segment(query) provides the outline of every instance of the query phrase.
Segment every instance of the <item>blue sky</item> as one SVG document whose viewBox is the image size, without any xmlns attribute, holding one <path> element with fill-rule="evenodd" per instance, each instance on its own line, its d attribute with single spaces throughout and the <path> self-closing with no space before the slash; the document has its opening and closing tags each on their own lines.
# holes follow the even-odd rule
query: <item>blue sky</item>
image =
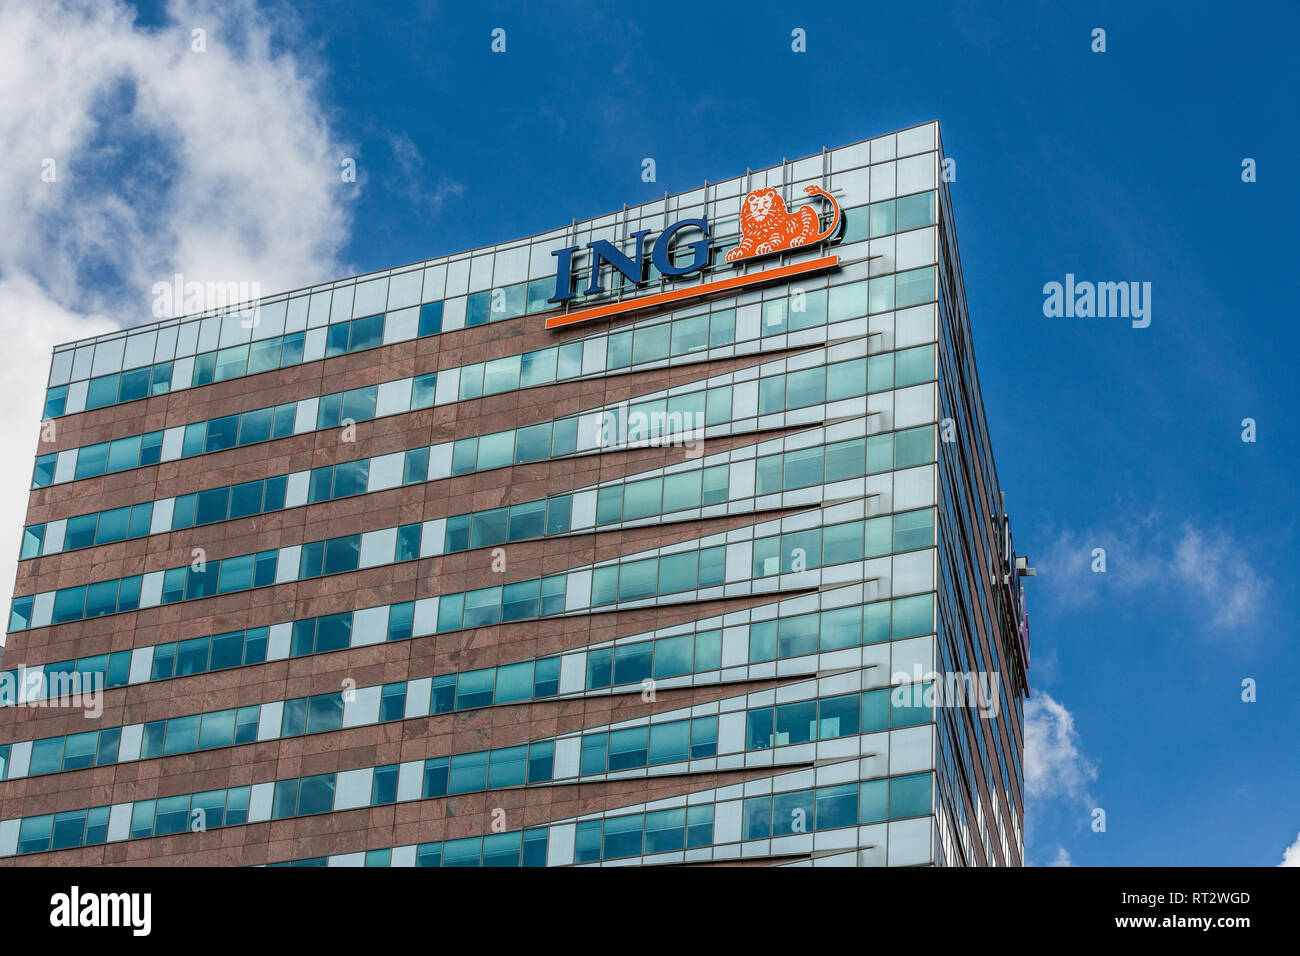
<svg viewBox="0 0 1300 956">
<path fill-rule="evenodd" d="M 102 88 L 67 92 L 99 125 L 72 142 L 96 153 L 103 168 L 166 177 L 176 198 L 200 193 L 230 216 L 258 178 L 284 176 L 274 195 L 247 207 L 301 242 L 262 237 L 258 250 L 286 265 L 263 291 L 369 271 L 521 236 L 757 167 L 937 118 L 957 173 L 952 192 L 984 397 L 1017 545 L 1040 570 L 1029 586 L 1035 719 L 1041 731 L 1029 830 L 1032 863 L 1276 865 L 1300 833 L 1300 698 L 1288 680 L 1300 667 L 1291 614 L 1298 590 L 1285 571 L 1296 550 L 1296 327 L 1280 296 L 1293 273 L 1295 117 L 1297 9 L 1294 4 L 1100 4 L 1083 13 L 1050 3 L 1005 5 L 996 15 L 834 2 L 792 14 L 784 4 L 474 4 L 321 4 L 267 8 L 139 5 L 136 20 L 93 23 L 143 90 L 171 67 L 157 52 L 201 24 L 233 90 L 260 78 L 265 96 L 213 104 L 198 92 L 123 98 Z M 1138 330 L 1122 319 L 1044 317 L 1043 283 L 1078 279 L 1151 282 L 1152 325 Z M 194 241 L 195 212 L 164 222 L 175 241 L 144 264 L 88 241 L 78 252 L 84 273 L 125 291 L 165 266 L 201 268 L 204 251 L 230 243 Z M 0 248 L 0 285 L 25 275 L 80 336 L 96 310 L 76 307 L 56 270 Z M 213 175 L 193 148 L 218 115 L 255 139 L 244 180 Z M 115 300 L 96 303 L 98 318 L 135 325 Z M 357 184 L 337 183 L 337 155 L 356 158 Z M 1106 548 L 1106 573 L 1089 570 L 1093 548 Z M 656 159 L 657 182 L 641 182 L 642 158 Z M 506 30 L 506 53 L 490 52 L 491 30 Z M 1091 808 L 1106 810 L 1105 833 L 1089 829 Z M 806 30 L 807 53 L 791 52 L 792 29 Z M 1243 158 L 1256 160 L 1258 182 L 1242 182 Z M 1106 30 L 1106 53 L 1091 52 L 1093 28 Z M 1241 701 L 1244 678 L 1257 680 L 1257 702 Z M 1245 417 L 1257 421 L 1257 442 L 1241 441 Z"/>
</svg>

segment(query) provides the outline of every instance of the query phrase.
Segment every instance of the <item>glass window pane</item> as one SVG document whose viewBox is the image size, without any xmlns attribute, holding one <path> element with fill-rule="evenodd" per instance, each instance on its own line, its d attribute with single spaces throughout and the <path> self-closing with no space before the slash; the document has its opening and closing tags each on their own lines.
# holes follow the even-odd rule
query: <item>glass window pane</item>
<svg viewBox="0 0 1300 956">
<path fill-rule="evenodd" d="M 558 351 L 555 347 L 526 353 L 522 356 L 519 377 L 520 386 L 525 387 L 552 382 L 556 377 L 556 364 Z"/>
<path fill-rule="evenodd" d="M 265 408 L 244 413 L 240 418 L 238 437 L 238 445 L 244 445 L 264 441 L 270 438 L 274 408 Z"/>
<path fill-rule="evenodd" d="M 68 550 L 89 547 L 95 544 L 98 515 L 94 513 L 70 518 L 65 525 L 64 550 Z"/>
<path fill-rule="evenodd" d="M 604 828 L 603 855 L 605 859 L 609 859 L 640 855 L 642 851 L 643 823 L 643 815 L 636 815 L 605 819 Z"/>
<path fill-rule="evenodd" d="M 229 515 L 232 519 L 256 514 L 261 512 L 263 487 L 263 481 L 254 481 L 232 486 Z"/>
<path fill-rule="evenodd" d="M 539 612 L 539 582 L 537 578 L 504 586 L 502 593 L 502 620 L 509 621 L 521 620 L 538 616 Z"/>
<path fill-rule="evenodd" d="M 632 683 L 638 683 L 651 677 L 651 667 L 654 650 L 654 642 L 644 641 L 615 648 L 613 683 L 617 685 Z"/>
<path fill-rule="evenodd" d="M 404 462 L 403 484 L 421 483 L 426 480 L 428 471 L 429 453 L 428 446 L 407 451 Z"/>
<path fill-rule="evenodd" d="M 436 372 L 431 372 L 413 377 L 410 409 L 415 410 L 434 406 L 436 392 Z"/>
<path fill-rule="evenodd" d="M 549 456 L 551 444 L 551 422 L 539 424 L 518 429 L 513 461 L 520 463 L 544 459 Z"/>
<path fill-rule="evenodd" d="M 450 759 L 450 772 L 448 782 L 448 793 L 453 794 L 483 790 L 486 786 L 489 753 L 485 752 L 455 755 Z"/>
<path fill-rule="evenodd" d="M 889 778 L 889 819 L 917 816 L 929 813 L 931 808 L 931 775 L 927 773 Z"/>
<path fill-rule="evenodd" d="M 484 362 L 483 394 L 488 395 L 513 390 L 519 387 L 520 380 L 521 358 L 518 354 Z"/>
<path fill-rule="evenodd" d="M 672 336 L 671 353 L 676 356 L 704 350 L 708 348 L 709 326 L 709 315 L 701 315 L 679 320 L 672 323 Z"/>
<path fill-rule="evenodd" d="M 199 736 L 198 749 L 229 746 L 233 743 L 235 729 L 236 709 L 222 711 L 204 714 L 202 718 Z"/>
<path fill-rule="evenodd" d="M 506 466 L 513 463 L 515 432 L 511 430 L 487 435 L 479 437 L 478 449 L 477 470 L 484 470 Z"/>
<path fill-rule="evenodd" d="M 377 387 L 372 385 L 362 388 L 354 389 L 344 393 L 342 397 L 341 421 L 362 422 L 374 419 L 377 399 Z"/>
<path fill-rule="evenodd" d="M 206 453 L 234 447 L 236 443 L 240 415 L 231 415 L 221 418 L 211 419 L 208 424 L 204 449 Z"/>
<path fill-rule="evenodd" d="M 533 692 L 533 661 L 525 661 L 516 664 L 501 666 L 496 669 L 496 680 L 495 703 L 507 703 L 531 699 Z"/>
<path fill-rule="evenodd" d="M 648 763 L 652 765 L 656 765 L 686 761 L 689 757 L 690 747 L 690 721 L 683 720 L 651 726 Z"/>
<path fill-rule="evenodd" d="M 333 808 L 333 803 L 335 784 L 335 775 L 331 773 L 301 779 L 297 815 L 330 812 Z"/>
<path fill-rule="evenodd" d="M 472 548 L 488 547 L 506 542 L 508 536 L 509 508 L 498 508 L 473 514 L 472 519 L 469 544 Z"/>
<path fill-rule="evenodd" d="M 789 452 L 784 455 L 784 489 L 794 489 L 822 483 L 822 471 L 824 452 L 821 446 Z"/>
<path fill-rule="evenodd" d="M 381 344 L 385 316 L 381 314 L 353 320 L 350 324 L 350 337 L 348 347 L 349 352 L 376 347 Z"/>
<path fill-rule="evenodd" d="M 542 536 L 545 530 L 545 522 L 547 503 L 544 499 L 511 506 L 509 510 L 509 540 L 513 541 L 529 539 Z"/>
<path fill-rule="evenodd" d="M 492 788 L 522 786 L 526 781 L 527 755 L 527 744 L 513 747 L 491 750 L 487 787 Z"/>
<path fill-rule="evenodd" d="M 773 796 L 772 817 L 772 835 L 777 836 L 813 830 L 815 817 L 814 790 L 805 790 L 792 793 L 777 794 Z"/>
<path fill-rule="evenodd" d="M 492 705 L 495 688 L 495 668 L 485 668 L 458 674 L 457 684 L 456 709 L 462 709 Z"/>
<path fill-rule="evenodd" d="M 772 799 L 769 795 L 745 799 L 743 811 L 743 838 L 747 840 L 754 839 L 767 839 L 771 834 L 772 812 Z"/>
<path fill-rule="evenodd" d="M 618 600 L 623 601 L 635 600 L 652 596 L 656 593 L 658 559 L 651 558 L 622 564 L 619 572 Z M 694 569 L 692 566 L 691 583 L 692 588 L 694 583 Z M 674 565 L 674 570 L 681 572 L 682 568 Z M 695 558 L 692 551 L 690 557 Z"/>
<path fill-rule="evenodd" d="M 110 473 L 133 468 L 137 466 L 139 459 L 141 438 L 137 437 L 115 440 L 110 445 L 106 471 Z"/>
</svg>

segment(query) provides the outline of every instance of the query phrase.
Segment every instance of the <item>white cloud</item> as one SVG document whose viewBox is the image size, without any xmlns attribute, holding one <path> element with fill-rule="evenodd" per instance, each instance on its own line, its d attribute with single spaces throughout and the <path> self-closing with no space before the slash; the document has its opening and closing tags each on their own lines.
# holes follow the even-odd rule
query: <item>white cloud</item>
<svg viewBox="0 0 1300 956">
<path fill-rule="evenodd" d="M 445 178 L 437 178 L 433 186 L 427 186 L 430 176 L 424 169 L 424 160 L 417 146 L 407 134 L 401 132 L 388 136 L 389 144 L 400 173 L 402 191 L 414 205 L 429 213 L 436 213 L 447 200 L 462 195 L 465 190 L 464 184 Z"/>
<path fill-rule="evenodd" d="M 1300 835 L 1298 835 L 1296 840 L 1293 844 L 1286 848 L 1283 855 L 1283 859 L 1279 866 L 1284 867 L 1300 867 Z"/>
<path fill-rule="evenodd" d="M 1075 866 L 1069 854 L 1064 847 L 1058 847 L 1058 851 L 1056 857 L 1046 866 L 1053 867 L 1071 867 Z"/>
<path fill-rule="evenodd" d="M 1271 580 L 1251 564 L 1249 550 L 1221 529 L 1204 528 L 1187 521 L 1174 532 L 1163 530 L 1157 517 L 1149 514 L 1120 532 L 1090 530 L 1083 533 L 1062 530 L 1036 563 L 1041 584 L 1050 593 L 1052 603 L 1065 608 L 1082 606 L 1123 595 L 1163 593 L 1196 610 L 1199 627 L 1219 635 L 1246 627 L 1255 621 L 1272 585 Z M 1105 572 L 1093 569 L 1103 559 Z M 1106 552 L 1100 557 L 1094 553 L 1097 548 Z"/>
<path fill-rule="evenodd" d="M 1202 595 L 1213 627 L 1221 631 L 1233 630 L 1252 623 L 1271 581 L 1248 563 L 1242 548 L 1222 532 L 1204 533 L 1187 523 L 1177 545 L 1172 562 L 1172 571 L 1189 593 Z"/>
<path fill-rule="evenodd" d="M 1061 799 L 1081 804 L 1090 809 L 1095 805 L 1087 787 L 1097 776 L 1097 769 L 1081 752 L 1073 717 L 1067 709 L 1045 692 L 1040 692 L 1024 706 L 1024 768 L 1025 792 L 1028 800 Z"/>
<path fill-rule="evenodd" d="M 164 25 L 138 28 L 131 8 L 119 2 L 6 3 L 0 10 L 0 193 L 0 320 L 6 340 L 0 366 L 8 398 L 0 432 L 8 463 L 0 475 L 0 580 L 12 581 L 51 349 L 56 344 L 151 320 L 152 286 L 180 271 L 188 282 L 256 282 L 265 293 L 302 286 L 352 271 L 338 258 L 349 230 L 348 202 L 356 187 L 341 183 L 339 163 L 351 151 L 332 133 L 317 94 L 318 71 L 285 44 L 274 45 L 278 27 L 246 0 L 212 5 L 173 2 Z M 191 30 L 206 30 L 206 52 L 191 51 Z M 55 182 L 41 180 L 45 159 L 54 160 Z"/>
</svg>

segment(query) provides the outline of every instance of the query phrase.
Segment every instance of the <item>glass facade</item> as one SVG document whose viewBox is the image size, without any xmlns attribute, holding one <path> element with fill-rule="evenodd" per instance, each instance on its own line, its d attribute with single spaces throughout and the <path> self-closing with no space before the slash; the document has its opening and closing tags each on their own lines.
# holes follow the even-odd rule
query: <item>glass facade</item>
<svg viewBox="0 0 1300 956">
<path fill-rule="evenodd" d="M 44 410 L 73 440 L 38 450 L 0 690 L 0 792 L 35 777 L 55 784 L 55 801 L 20 798 L 0 825 L 0 855 L 101 864 L 107 846 L 130 840 L 134 859 L 173 866 L 221 859 L 271 866 L 584 866 L 761 860 L 776 865 L 1016 865 L 1023 862 L 1022 709 L 1029 647 L 1020 586 L 983 413 L 936 124 L 925 124 L 522 240 L 58 347 L 53 357 Z M 771 187 L 799 206 L 808 184 L 835 198 L 838 219 L 828 240 L 761 259 L 726 260 L 742 239 L 741 197 Z M 666 276 L 648 260 L 614 267 L 588 249 L 707 217 L 698 272 Z M 90 791 L 85 774 L 148 760 L 132 786 Z M 345 814 L 366 848 L 345 850 L 314 818 Z M 544 321 L 605 304 L 627 314 L 551 331 Z M 556 251 L 574 248 L 572 297 L 557 307 Z M 398 833 L 385 806 L 422 803 L 418 831 Z M 72 729 L 57 717 L 92 698 L 98 712 Z M 292 838 L 293 854 L 266 842 L 267 820 Z M 673 304 L 649 309 L 637 300 L 673 291 Z M 584 813 L 561 795 L 582 783 Z M 709 286 L 744 275 L 743 292 Z"/>
</svg>

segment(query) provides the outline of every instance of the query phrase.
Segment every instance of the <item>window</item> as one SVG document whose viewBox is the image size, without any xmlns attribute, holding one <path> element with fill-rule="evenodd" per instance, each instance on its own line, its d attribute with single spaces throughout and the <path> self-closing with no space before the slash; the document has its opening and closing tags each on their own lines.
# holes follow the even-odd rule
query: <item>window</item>
<svg viewBox="0 0 1300 956">
<path fill-rule="evenodd" d="M 896 230 L 900 232 L 919 227 L 935 224 L 935 205 L 936 194 L 932 191 L 896 199 Z"/>
<path fill-rule="evenodd" d="M 635 600 L 653 596 L 656 592 L 656 581 L 659 559 L 651 558 L 626 563 L 619 566 L 618 600 L 623 601 Z M 690 556 L 694 559 L 694 552 L 689 552 Z M 694 575 L 692 567 L 692 584 Z M 675 564 L 674 570 L 679 570 Z"/>
<path fill-rule="evenodd" d="M 686 761 L 690 755 L 690 721 L 683 720 L 662 724 L 658 724 L 650 726 L 648 762 L 651 766 Z"/>
<path fill-rule="evenodd" d="M 18 828 L 18 853 L 39 853 L 49 848 L 49 836 L 55 824 L 55 819 L 52 814 L 46 814 L 42 817 L 26 817 Z"/>
<path fill-rule="evenodd" d="M 929 813 L 931 808 L 931 775 L 927 773 L 889 778 L 889 815 L 891 819 L 916 816 Z"/>
<path fill-rule="evenodd" d="M 225 521 L 229 509 L 230 487 L 222 487 L 198 493 L 196 497 L 195 518 L 194 524 L 199 525 Z"/>
<path fill-rule="evenodd" d="M 335 774 L 330 773 L 311 777 L 302 778 L 298 801 L 297 815 L 303 815 L 332 811 L 335 782 Z"/>
<path fill-rule="evenodd" d="M 551 422 L 539 424 L 518 429 L 514 455 L 514 462 L 519 463 L 539 460 L 548 457 L 551 444 Z"/>
<path fill-rule="evenodd" d="M 527 700 L 533 696 L 533 672 L 534 666 L 532 661 L 526 661 L 496 668 L 495 689 L 495 703 L 506 703 Z"/>
<path fill-rule="evenodd" d="M 743 838 L 747 840 L 754 839 L 766 839 L 771 835 L 772 813 L 772 796 L 763 796 L 746 799 L 743 806 L 742 831 Z"/>
<path fill-rule="evenodd" d="M 857 825 L 858 819 L 858 784 L 852 783 L 821 788 L 816 791 L 816 812 L 815 825 L 818 830 Z"/>
<path fill-rule="evenodd" d="M 359 560 L 360 535 L 352 535 L 331 539 L 326 542 L 323 574 L 332 574 L 356 570 Z"/>
<path fill-rule="evenodd" d="M 421 538 L 421 524 L 416 523 L 398 527 L 394 561 L 399 562 L 413 560 L 419 557 Z"/>
<path fill-rule="evenodd" d="M 485 789 L 487 769 L 489 758 L 489 752 L 454 755 L 450 761 L 450 772 L 448 780 L 448 793 L 452 794 L 476 791 Z"/>
<path fill-rule="evenodd" d="M 240 416 L 232 415 L 221 418 L 209 420 L 207 424 L 207 432 L 204 449 L 205 452 L 210 452 L 227 449 L 235 446 L 237 437 Z"/>
<path fill-rule="evenodd" d="M 398 764 L 375 767 L 373 775 L 372 784 L 371 806 L 377 806 L 396 803 L 399 768 Z"/>
<path fill-rule="evenodd" d="M 691 721 L 691 759 L 699 759 L 716 756 L 717 746 L 718 717 L 698 717 Z"/>
<path fill-rule="evenodd" d="M 927 426 L 898 432 L 894 436 L 894 447 L 895 467 L 901 469 L 932 461 L 934 460 L 934 446 L 932 429 Z"/>
<path fill-rule="evenodd" d="M 824 449 L 819 446 L 790 452 L 784 454 L 784 488 L 789 489 L 804 487 L 821 483 Z"/>
<path fill-rule="evenodd" d="M 122 372 L 117 402 L 126 402 L 136 400 L 144 397 L 148 394 L 150 378 L 150 368 L 145 368 Z"/>
<path fill-rule="evenodd" d="M 540 537 L 544 534 L 547 503 L 544 499 L 512 506 L 509 510 L 509 540 L 514 541 Z"/>
<path fill-rule="evenodd" d="M 895 353 L 895 387 L 902 387 L 934 379 L 934 346 L 924 346 L 919 348 L 905 350 Z"/>
<path fill-rule="evenodd" d="M 369 463 L 368 458 L 340 463 L 334 467 L 334 476 L 331 497 L 336 498 L 366 493 Z"/>
<path fill-rule="evenodd" d="M 790 298 L 788 314 L 788 326 L 791 332 L 825 324 L 827 315 L 827 291 L 822 289 L 793 294 Z"/>
<path fill-rule="evenodd" d="M 410 450 L 406 452 L 404 463 L 403 484 L 406 485 L 423 482 L 427 479 L 429 456 L 429 449 L 427 446 L 422 448 Z"/>
<path fill-rule="evenodd" d="M 464 709 L 487 706 L 493 703 L 495 687 L 495 677 L 493 667 L 459 673 L 457 681 L 456 709 Z"/>
<path fill-rule="evenodd" d="M 259 513 L 262 507 L 263 481 L 253 481 L 231 487 L 229 514 L 231 519 L 252 515 Z"/>
<path fill-rule="evenodd" d="M 558 350 L 554 347 L 542 350 L 524 353 L 521 358 L 519 377 L 519 386 L 526 387 L 555 381 Z"/>
<path fill-rule="evenodd" d="M 577 825 L 575 839 L 575 853 L 574 858 L 576 863 L 590 862 L 601 859 L 602 819 L 580 821 Z"/>
<path fill-rule="evenodd" d="M 822 403 L 825 399 L 826 368 L 818 367 L 789 373 L 785 406 L 792 409 Z"/>
<path fill-rule="evenodd" d="M 520 745 L 513 747 L 497 749 L 490 752 L 487 788 L 497 788 L 522 786 L 526 780 L 528 745 Z"/>
<path fill-rule="evenodd" d="M 518 388 L 520 380 L 521 368 L 521 355 L 513 355 L 484 363 L 482 392 L 486 395 L 498 393 Z"/>
<path fill-rule="evenodd" d="M 934 545 L 934 513 L 932 509 L 923 510 L 899 514 L 894 517 L 894 551 L 904 551 Z"/>
<path fill-rule="evenodd" d="M 422 337 L 439 333 L 441 329 L 441 324 L 443 308 L 443 303 L 441 301 L 427 303 L 421 306 L 419 315 L 418 336 Z"/>
<path fill-rule="evenodd" d="M 506 466 L 513 462 L 515 431 L 505 431 L 482 436 L 478 440 L 478 455 L 476 469 L 481 471 Z"/>
<path fill-rule="evenodd" d="M 342 394 L 341 421 L 359 422 L 374 419 L 377 399 L 377 386 L 371 386 L 355 389 Z"/>
<path fill-rule="evenodd" d="M 413 633 L 413 622 L 414 602 L 405 602 L 400 604 L 391 605 L 389 609 L 387 640 L 389 641 L 409 639 Z"/>
<path fill-rule="evenodd" d="M 350 337 L 348 347 L 349 352 L 377 347 L 381 344 L 384 322 L 384 315 L 380 314 L 354 320 L 350 324 Z"/>
<path fill-rule="evenodd" d="M 647 749 L 648 727 L 635 727 L 609 732 L 608 770 L 614 771 L 645 766 L 647 761 Z"/>
<path fill-rule="evenodd" d="M 673 355 L 682 355 L 704 350 L 709 347 L 709 315 L 701 315 L 672 322 L 672 338 L 671 351 Z"/>
<path fill-rule="evenodd" d="M 65 528 L 65 550 L 92 546 L 95 542 L 97 515 L 89 514 L 68 519 Z"/>
<path fill-rule="evenodd" d="M 623 817 L 607 818 L 604 823 L 603 858 L 608 859 L 640 855 L 642 851 L 643 825 L 643 815 L 637 814 Z"/>
<path fill-rule="evenodd" d="M 777 836 L 805 832 L 814 828 L 815 815 L 814 790 L 805 790 L 791 793 L 775 794 L 772 799 L 772 835 Z"/>
<path fill-rule="evenodd" d="M 626 484 L 623 489 L 622 520 L 628 521 L 659 513 L 661 509 L 663 479 L 655 478 Z"/>
<path fill-rule="evenodd" d="M 341 322 L 329 326 L 327 331 L 325 357 L 331 357 L 346 354 L 349 335 L 349 323 Z"/>
</svg>

